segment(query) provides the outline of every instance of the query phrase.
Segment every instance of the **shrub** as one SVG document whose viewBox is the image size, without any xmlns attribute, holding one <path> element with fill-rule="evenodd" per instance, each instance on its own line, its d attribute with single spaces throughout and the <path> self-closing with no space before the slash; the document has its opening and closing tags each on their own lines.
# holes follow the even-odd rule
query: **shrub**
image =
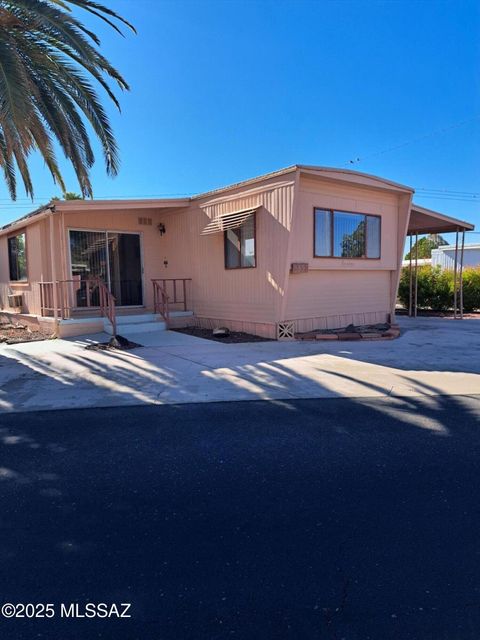
<svg viewBox="0 0 480 640">
<path fill-rule="evenodd" d="M 464 311 L 469 312 L 476 310 L 480 310 L 480 267 L 475 268 L 466 268 L 463 273 L 463 295 Z"/>
<path fill-rule="evenodd" d="M 451 272 L 447 271 L 442 271 L 438 268 L 434 269 L 427 267 L 427 272 L 424 277 L 429 281 L 427 294 L 424 298 L 422 306 L 438 311 L 446 311 L 452 307 L 453 291 L 453 278 Z"/>
<path fill-rule="evenodd" d="M 447 270 L 443 271 L 438 267 L 433 267 L 426 265 L 418 268 L 418 281 L 417 300 L 418 308 L 439 311 L 445 311 L 453 308 L 453 271 Z M 463 287 L 464 311 L 469 312 L 480 309 L 480 267 L 463 269 Z M 398 295 L 400 301 L 407 309 L 409 305 L 409 283 L 410 279 L 409 268 L 405 266 L 401 273 Z"/>
<path fill-rule="evenodd" d="M 409 283 L 410 281 L 409 268 L 405 267 L 402 268 L 400 278 L 398 290 L 398 299 L 405 308 L 409 308 Z"/>
</svg>

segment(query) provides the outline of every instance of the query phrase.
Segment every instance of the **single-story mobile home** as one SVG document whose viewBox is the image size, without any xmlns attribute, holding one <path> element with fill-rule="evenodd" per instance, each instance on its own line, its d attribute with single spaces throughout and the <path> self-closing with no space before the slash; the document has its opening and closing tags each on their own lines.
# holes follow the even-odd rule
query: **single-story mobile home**
<svg viewBox="0 0 480 640">
<path fill-rule="evenodd" d="M 406 235 L 474 229 L 470 224 L 413 204 L 413 189 L 381 178 L 349 170 L 297 165 L 193 197 L 144 200 L 77 200 L 53 202 L 0 229 L 0 305 L 4 312 L 49 326 L 61 336 L 93 332 L 121 321 L 176 326 L 195 324 L 206 327 L 224 326 L 270 338 L 288 338 L 298 332 L 388 321 L 394 317 L 398 283 Z"/>
</svg>

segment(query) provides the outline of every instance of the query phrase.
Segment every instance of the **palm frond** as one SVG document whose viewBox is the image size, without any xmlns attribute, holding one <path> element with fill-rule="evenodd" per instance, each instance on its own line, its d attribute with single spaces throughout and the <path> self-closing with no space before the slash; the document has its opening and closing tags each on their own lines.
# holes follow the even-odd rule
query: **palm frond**
<svg viewBox="0 0 480 640">
<path fill-rule="evenodd" d="M 134 26 L 124 18 L 104 5 L 90 0 L 69 0 L 70 4 L 74 4 L 99 17 L 112 26 L 115 26 L 103 14 L 105 14 L 119 21 L 129 28 L 135 35 L 137 32 Z M 51 0 L 58 4 L 65 4 L 60 0 Z"/>
<path fill-rule="evenodd" d="M 88 0 L 0 0 L 0 163 L 11 197 L 16 198 L 16 169 L 20 173 L 27 194 L 33 197 L 33 186 L 27 162 L 31 153 L 36 150 L 41 154 L 54 180 L 65 190 L 65 186 L 54 151 L 53 139 L 58 142 L 66 158 L 72 163 L 83 197 L 91 197 L 92 191 L 89 172 L 94 162 L 94 156 L 87 129 L 88 124 L 101 143 L 107 172 L 111 176 L 118 174 L 119 164 L 118 148 L 107 113 L 91 80 L 95 82 L 119 110 L 120 105 L 107 80 L 112 80 L 123 90 L 129 90 L 128 83 L 99 50 L 100 39 L 74 15 L 72 9 L 81 8 L 99 18 L 120 33 L 118 22 L 135 32 L 134 27 L 124 18 L 102 4 Z"/>
<path fill-rule="evenodd" d="M 2 131 L 0 129 L 0 165 L 3 171 L 6 184 L 12 199 L 15 199 L 16 189 L 16 185 L 15 168 L 11 153 L 9 153 Z"/>
</svg>

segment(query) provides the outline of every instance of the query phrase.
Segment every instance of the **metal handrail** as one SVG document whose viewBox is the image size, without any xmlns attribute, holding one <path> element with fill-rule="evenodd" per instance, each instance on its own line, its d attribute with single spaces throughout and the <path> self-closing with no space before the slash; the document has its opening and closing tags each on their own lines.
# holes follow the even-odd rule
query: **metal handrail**
<svg viewBox="0 0 480 640">
<path fill-rule="evenodd" d="M 183 310 L 188 311 L 187 302 L 187 283 L 191 282 L 191 278 L 156 278 L 151 280 L 154 282 L 160 283 L 168 296 L 171 305 L 176 304 L 183 305 Z"/>
<path fill-rule="evenodd" d="M 107 318 L 111 322 L 113 336 L 116 336 L 116 319 L 115 298 L 101 278 L 97 277 L 91 277 L 86 279 L 87 283 L 92 285 L 91 291 L 98 287 L 99 292 L 100 312 L 102 316 Z"/>
<path fill-rule="evenodd" d="M 154 306 L 154 313 L 160 314 L 163 318 L 166 324 L 167 329 L 169 325 L 169 297 L 164 286 L 160 285 L 160 279 L 152 279 L 153 290 Z"/>
</svg>

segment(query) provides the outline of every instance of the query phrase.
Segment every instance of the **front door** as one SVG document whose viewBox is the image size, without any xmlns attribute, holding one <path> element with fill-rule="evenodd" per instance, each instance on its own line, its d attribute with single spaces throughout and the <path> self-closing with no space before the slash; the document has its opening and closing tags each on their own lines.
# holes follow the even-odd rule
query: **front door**
<svg viewBox="0 0 480 640">
<path fill-rule="evenodd" d="M 104 232 L 94 231 L 70 230 L 70 245 L 72 278 L 75 288 L 75 306 L 79 307 L 92 306 L 98 306 L 98 292 L 90 293 L 86 285 L 86 281 L 89 277 L 96 276 L 102 279 L 115 297 L 117 306 L 141 306 L 143 302 L 142 279 L 142 263 L 140 239 L 140 235 L 136 233 Z"/>
</svg>

